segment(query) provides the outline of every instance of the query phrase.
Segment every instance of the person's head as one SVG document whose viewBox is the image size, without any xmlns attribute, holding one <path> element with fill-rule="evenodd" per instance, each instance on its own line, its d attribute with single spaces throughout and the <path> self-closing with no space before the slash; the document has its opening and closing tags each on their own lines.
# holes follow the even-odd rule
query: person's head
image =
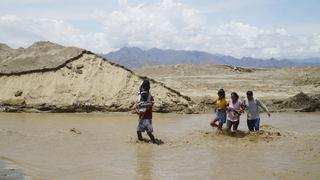
<svg viewBox="0 0 320 180">
<path fill-rule="evenodd" d="M 218 93 L 219 98 L 225 98 L 225 93 L 224 89 L 219 89 L 217 95 Z"/>
<path fill-rule="evenodd" d="M 140 92 L 142 92 L 142 89 L 149 92 L 150 88 L 150 84 L 149 79 L 148 81 L 147 79 L 143 81 L 140 87 Z"/>
<path fill-rule="evenodd" d="M 246 96 L 247 94 L 247 99 L 250 100 L 254 99 L 253 98 L 253 92 L 251 91 L 247 91 Z"/>
<path fill-rule="evenodd" d="M 232 92 L 231 94 L 231 98 L 233 102 L 237 102 L 239 98 L 239 96 L 236 92 Z"/>
<path fill-rule="evenodd" d="M 142 88 L 141 87 L 141 92 L 140 93 L 142 102 L 143 101 L 147 101 L 149 93 L 146 89 Z"/>
</svg>

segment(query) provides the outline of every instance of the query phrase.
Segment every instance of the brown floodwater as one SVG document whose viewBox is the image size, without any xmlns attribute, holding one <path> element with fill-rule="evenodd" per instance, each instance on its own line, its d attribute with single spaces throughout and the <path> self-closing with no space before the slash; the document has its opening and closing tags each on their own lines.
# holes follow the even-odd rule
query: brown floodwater
<svg viewBox="0 0 320 180">
<path fill-rule="evenodd" d="M 10 161 L 31 179 L 147 179 L 320 179 L 320 113 L 284 113 L 272 114 L 271 119 L 263 115 L 261 122 L 265 131 L 262 135 L 253 134 L 249 135 L 246 132 L 246 123 L 243 116 L 239 127 L 242 131 L 235 135 L 230 135 L 218 133 L 208 125 L 211 114 L 195 115 L 155 114 L 153 122 L 156 137 L 162 140 L 165 144 L 159 145 L 136 142 L 136 131 L 137 120 L 136 116 L 127 113 L 53 114 L 38 114 L 26 113 L 14 114 L 0 113 L 0 160 Z M 70 131 L 73 127 L 76 131 Z"/>
</svg>

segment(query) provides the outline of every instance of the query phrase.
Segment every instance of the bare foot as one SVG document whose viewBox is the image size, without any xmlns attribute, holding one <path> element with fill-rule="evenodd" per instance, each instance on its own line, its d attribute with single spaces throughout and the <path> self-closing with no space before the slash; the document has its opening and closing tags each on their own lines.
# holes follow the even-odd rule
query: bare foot
<svg viewBox="0 0 320 180">
<path fill-rule="evenodd" d="M 209 124 L 213 127 L 217 127 L 219 126 L 215 123 L 211 123 Z"/>
</svg>

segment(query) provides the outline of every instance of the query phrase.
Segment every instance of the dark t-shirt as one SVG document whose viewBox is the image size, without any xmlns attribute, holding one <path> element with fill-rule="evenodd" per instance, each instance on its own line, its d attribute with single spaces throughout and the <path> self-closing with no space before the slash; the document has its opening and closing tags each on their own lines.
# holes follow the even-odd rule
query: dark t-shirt
<svg viewBox="0 0 320 180">
<path fill-rule="evenodd" d="M 142 119 L 152 119 L 152 106 L 150 107 L 148 107 Z M 154 100 L 154 99 L 151 95 L 150 98 L 149 97 L 147 102 L 149 103 L 152 102 L 153 104 Z"/>
</svg>

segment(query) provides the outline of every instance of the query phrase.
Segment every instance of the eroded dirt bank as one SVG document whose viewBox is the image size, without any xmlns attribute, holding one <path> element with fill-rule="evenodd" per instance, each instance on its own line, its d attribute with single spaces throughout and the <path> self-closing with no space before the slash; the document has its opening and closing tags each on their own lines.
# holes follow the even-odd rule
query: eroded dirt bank
<svg viewBox="0 0 320 180">
<path fill-rule="evenodd" d="M 133 72 L 119 65 L 110 62 L 88 51 L 76 48 L 65 47 L 48 42 L 38 42 L 25 49 L 12 49 L 8 47 L 2 46 L 0 53 L 0 83 L 2 88 L 0 90 L 0 111 L 11 112 L 81 112 L 104 111 L 129 111 L 137 99 L 139 86 L 146 77 L 138 76 Z M 152 93 L 155 97 L 157 102 L 154 109 L 157 112 L 176 112 L 193 113 L 193 102 L 187 97 L 157 81 L 150 79 L 152 88 Z"/>
</svg>

